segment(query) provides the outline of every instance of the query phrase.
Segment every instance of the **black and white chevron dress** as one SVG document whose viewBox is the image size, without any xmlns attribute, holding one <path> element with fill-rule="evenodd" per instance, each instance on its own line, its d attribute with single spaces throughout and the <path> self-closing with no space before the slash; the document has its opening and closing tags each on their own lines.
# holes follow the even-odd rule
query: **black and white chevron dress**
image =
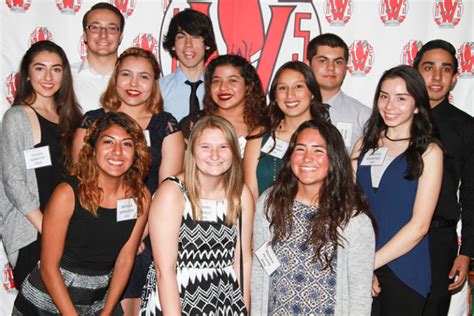
<svg viewBox="0 0 474 316">
<path fill-rule="evenodd" d="M 193 223 L 191 206 L 182 183 L 178 183 L 186 201 L 179 233 L 177 268 L 176 274 L 180 296 L 181 311 L 183 315 L 247 315 L 244 300 L 233 267 L 235 249 L 237 238 L 237 225 L 228 226 L 224 223 L 227 210 L 227 201 L 216 201 L 217 209 L 217 222 L 197 221 Z M 146 285 L 142 297 L 140 315 L 145 316 L 161 315 L 161 308 L 156 283 L 156 271 L 152 262 L 148 273 Z"/>
</svg>

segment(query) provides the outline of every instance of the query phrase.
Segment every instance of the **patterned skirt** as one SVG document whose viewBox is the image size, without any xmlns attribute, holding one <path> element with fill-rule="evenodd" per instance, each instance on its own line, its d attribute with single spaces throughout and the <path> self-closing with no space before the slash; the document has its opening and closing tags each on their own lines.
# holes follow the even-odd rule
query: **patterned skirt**
<svg viewBox="0 0 474 316">
<path fill-rule="evenodd" d="M 103 308 L 110 280 L 112 275 L 112 271 L 90 271 L 90 270 L 65 268 L 61 263 L 60 271 L 72 301 L 79 315 L 99 315 Z M 26 315 L 30 316 L 41 315 L 60 315 L 59 311 L 54 303 L 43 282 L 40 275 L 40 262 L 38 264 L 23 283 L 22 288 L 15 301 L 12 315 Z"/>
<path fill-rule="evenodd" d="M 180 302 L 182 315 L 207 315 L 242 316 L 247 315 L 247 312 L 241 291 L 236 279 L 233 267 L 227 267 L 222 269 L 188 269 L 184 268 L 178 269 L 177 280 L 180 293 Z M 139 316 L 155 316 L 162 315 L 161 307 L 157 290 L 156 272 L 153 262 L 148 272 L 146 285 L 144 289 Z"/>
</svg>

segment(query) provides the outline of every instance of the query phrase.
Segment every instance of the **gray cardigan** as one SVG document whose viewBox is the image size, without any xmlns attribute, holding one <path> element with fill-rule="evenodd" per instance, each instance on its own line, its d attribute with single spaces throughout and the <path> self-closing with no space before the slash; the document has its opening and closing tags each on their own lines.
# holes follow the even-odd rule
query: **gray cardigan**
<svg viewBox="0 0 474 316">
<path fill-rule="evenodd" d="M 364 213 L 352 218 L 342 232 L 344 238 L 343 247 L 338 247 L 337 254 L 336 283 L 336 298 L 335 315 L 370 315 L 372 300 L 371 294 L 375 246 L 375 240 L 374 231 L 370 220 Z M 251 291 L 251 315 L 268 315 L 270 280 L 254 253 L 252 272 Z M 258 249 L 267 241 L 271 240 L 271 233 L 269 229 L 269 223 L 264 214 L 264 204 L 268 190 L 259 197 L 255 213 L 253 238 L 254 250 Z"/>
<path fill-rule="evenodd" d="M 0 210 L 3 221 L 3 230 L 1 233 L 6 252 L 10 263 L 15 266 L 17 259 L 19 249 L 23 248 L 37 239 L 37 231 L 25 216 L 40 207 L 37 183 L 34 169 L 27 170 L 25 161 L 23 151 L 34 147 L 33 140 L 33 133 L 30 121 L 26 112 L 22 106 L 12 106 L 5 114 L 3 118 L 1 152 L 1 165 L 3 188 L 0 192 L 1 206 Z"/>
</svg>

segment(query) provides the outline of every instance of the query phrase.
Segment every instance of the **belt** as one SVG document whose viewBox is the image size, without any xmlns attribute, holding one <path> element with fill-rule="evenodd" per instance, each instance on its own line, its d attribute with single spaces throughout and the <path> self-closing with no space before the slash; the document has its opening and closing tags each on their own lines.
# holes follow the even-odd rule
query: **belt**
<svg viewBox="0 0 474 316">
<path fill-rule="evenodd" d="M 433 219 L 431 222 L 430 229 L 445 228 L 453 228 L 457 226 L 457 224 L 458 220 L 453 220 L 437 219 Z"/>
</svg>

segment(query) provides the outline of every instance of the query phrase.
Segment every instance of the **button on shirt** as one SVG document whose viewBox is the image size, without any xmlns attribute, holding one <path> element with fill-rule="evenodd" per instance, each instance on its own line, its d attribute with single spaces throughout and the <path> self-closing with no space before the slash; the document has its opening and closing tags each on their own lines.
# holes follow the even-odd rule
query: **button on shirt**
<svg viewBox="0 0 474 316">
<path fill-rule="evenodd" d="M 171 113 L 179 122 L 180 120 L 189 114 L 189 98 L 191 91 L 191 87 L 185 83 L 188 79 L 179 67 L 176 71 L 160 79 L 160 89 L 164 104 L 164 110 Z M 204 84 L 200 84 L 196 93 L 199 100 L 201 110 L 203 107 Z M 199 79 L 204 81 L 203 73 Z"/>
<path fill-rule="evenodd" d="M 349 154 L 351 153 L 354 145 L 358 138 L 362 137 L 364 126 L 371 114 L 371 109 L 355 99 L 345 94 L 341 90 L 330 99 L 324 102 L 330 105 L 329 111 L 330 115 L 331 123 L 341 131 L 341 127 L 348 129 L 346 132 L 351 134 L 347 143 L 344 135 L 346 133 L 342 133 Z M 347 127 L 352 124 L 352 129 Z M 344 124 L 349 123 L 351 124 Z"/>
<path fill-rule="evenodd" d="M 74 88 L 77 99 L 82 108 L 82 112 L 85 113 L 91 110 L 94 110 L 102 107 L 100 100 L 101 95 L 105 92 L 110 78 L 112 74 L 112 72 L 105 74 L 99 74 L 92 69 L 86 58 L 84 61 L 72 64 L 71 67 L 71 72 L 72 72 Z"/>
</svg>

